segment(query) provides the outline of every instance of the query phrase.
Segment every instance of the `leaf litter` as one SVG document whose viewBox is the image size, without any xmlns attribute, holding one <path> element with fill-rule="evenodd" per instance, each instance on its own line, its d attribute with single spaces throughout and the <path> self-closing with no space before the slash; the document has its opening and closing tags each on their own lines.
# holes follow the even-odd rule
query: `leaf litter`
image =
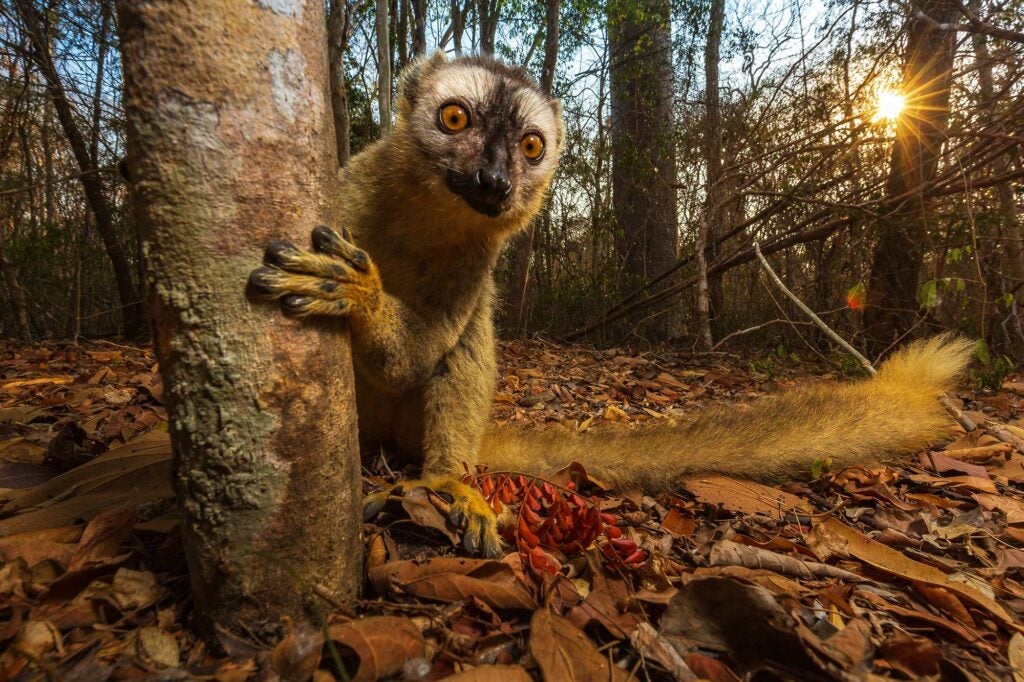
<svg viewBox="0 0 1024 682">
<path fill-rule="evenodd" d="M 828 471 L 828 462 L 815 462 L 813 480 L 772 487 L 715 475 L 681 479 L 678 494 L 655 497 L 610 488 L 576 464 L 545 478 L 475 472 L 466 475 L 505 517 L 506 555 L 498 561 L 466 556 L 458 529 L 447 523 L 444 497 L 424 488 L 414 488 L 366 527 L 366 584 L 355 614 L 325 605 L 321 630 L 283 620 L 275 641 L 222 634 L 215 653 L 190 630 L 191 598 L 170 478 L 170 451 L 159 374 L 149 349 L 101 343 L 57 344 L 0 347 L 0 679 L 200 679 L 429 680 L 736 680 L 756 674 L 796 679 L 941 678 L 1024 680 L 1024 453 L 980 430 L 968 435 L 952 424 L 948 441 L 895 464 Z M 741 361 L 733 356 L 596 350 L 533 342 L 502 343 L 499 388 L 492 407 L 495 421 L 583 431 L 593 427 L 631 429 L 646 421 L 696 415 L 709 404 L 744 402 L 802 381 L 822 380 L 820 368 Z M 1022 437 L 1020 376 L 998 393 L 963 390 L 956 396 L 965 410 Z M 384 465 L 366 474 L 367 490 L 397 475 Z"/>
</svg>

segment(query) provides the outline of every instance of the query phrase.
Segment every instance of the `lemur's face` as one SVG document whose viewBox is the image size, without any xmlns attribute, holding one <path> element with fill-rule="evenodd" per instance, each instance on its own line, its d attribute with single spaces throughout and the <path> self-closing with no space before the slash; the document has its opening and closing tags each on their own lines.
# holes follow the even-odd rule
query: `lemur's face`
<svg viewBox="0 0 1024 682">
<path fill-rule="evenodd" d="M 426 159 L 445 189 L 477 213 L 492 218 L 512 219 L 533 214 L 538 208 L 556 167 L 564 133 L 560 104 L 546 96 L 519 71 L 487 58 L 475 57 L 449 61 L 436 57 L 417 64 L 404 78 L 400 122 L 414 139 L 415 147 Z"/>
</svg>

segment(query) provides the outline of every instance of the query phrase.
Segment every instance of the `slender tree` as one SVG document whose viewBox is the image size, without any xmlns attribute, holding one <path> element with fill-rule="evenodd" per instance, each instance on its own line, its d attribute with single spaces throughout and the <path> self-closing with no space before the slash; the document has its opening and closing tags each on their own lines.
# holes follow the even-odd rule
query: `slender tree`
<svg viewBox="0 0 1024 682">
<path fill-rule="evenodd" d="M 275 307 L 248 302 L 244 293 L 248 272 L 260 262 L 262 244 L 284 238 L 303 243 L 316 223 L 336 223 L 339 205 L 323 9 L 321 0 L 213 4 L 205 0 L 119 0 L 119 23 L 123 56 L 129 175 L 151 283 L 157 354 L 167 392 L 176 485 L 183 515 L 184 541 L 200 622 L 208 636 L 216 626 L 242 635 L 278 625 L 282 614 L 302 623 L 316 619 L 318 586 L 346 600 L 355 597 L 361 574 L 359 467 L 352 373 L 347 335 L 341 326 L 286 320 Z"/>
<path fill-rule="evenodd" d="M 330 66 L 330 90 L 338 161 L 341 166 L 346 166 L 351 156 L 351 147 L 350 134 L 351 122 L 344 62 L 347 51 L 350 32 L 350 25 L 347 0 L 330 0 L 328 19 L 328 51 Z"/>
<path fill-rule="evenodd" d="M 391 93 L 392 71 L 391 67 L 392 53 L 389 34 L 389 0 L 376 0 L 375 22 L 377 43 L 378 77 L 378 102 L 381 134 L 386 135 L 392 129 L 392 112 Z"/>
<path fill-rule="evenodd" d="M 707 261 L 714 258 L 713 246 L 723 230 L 722 221 L 724 202 L 722 163 L 722 148 L 723 140 L 719 85 L 720 42 L 724 26 L 724 0 L 711 0 L 705 55 L 705 116 L 704 147 L 706 163 L 706 192 L 704 216 L 701 221 L 696 246 L 696 257 L 698 269 L 697 290 L 697 310 L 702 342 L 707 351 L 713 346 L 712 315 L 719 312 L 712 303 L 713 293 L 707 270 Z M 720 278 L 716 278 L 717 288 L 720 295 Z M 722 302 L 719 294 L 717 303 Z"/>
</svg>

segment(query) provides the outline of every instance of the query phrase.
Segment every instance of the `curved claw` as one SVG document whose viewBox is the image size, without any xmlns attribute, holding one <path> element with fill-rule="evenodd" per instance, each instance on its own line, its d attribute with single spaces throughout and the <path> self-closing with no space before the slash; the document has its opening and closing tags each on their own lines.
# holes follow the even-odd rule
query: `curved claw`
<svg viewBox="0 0 1024 682">
<path fill-rule="evenodd" d="M 500 558 L 503 554 L 503 544 L 499 533 L 497 516 L 480 492 L 464 484 L 454 477 L 440 477 L 419 481 L 405 481 L 400 485 L 366 495 L 363 502 L 363 520 L 370 520 L 383 510 L 389 497 L 403 490 L 409 490 L 421 486 L 429 488 L 451 503 L 447 521 L 462 532 L 462 545 L 471 553 L 480 553 L 488 558 Z"/>
</svg>

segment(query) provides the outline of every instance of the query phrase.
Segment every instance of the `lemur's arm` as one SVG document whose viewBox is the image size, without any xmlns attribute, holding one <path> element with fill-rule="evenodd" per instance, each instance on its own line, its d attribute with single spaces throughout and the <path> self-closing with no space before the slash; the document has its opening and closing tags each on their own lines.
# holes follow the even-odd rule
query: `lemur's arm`
<svg viewBox="0 0 1024 682">
<path fill-rule="evenodd" d="M 367 253 L 350 242 L 347 233 L 343 236 L 322 225 L 312 232 L 314 251 L 306 251 L 284 241 L 269 245 L 265 254 L 265 266 L 252 271 L 249 282 L 253 289 L 264 296 L 279 300 L 287 312 L 298 317 L 331 316 L 348 318 L 353 339 L 355 362 L 365 369 L 365 376 L 386 391 L 401 391 L 412 386 L 425 384 L 435 372 L 447 349 L 454 345 L 458 337 L 456 332 L 446 333 L 436 325 L 428 326 L 420 315 L 396 297 L 383 290 L 377 268 Z"/>
</svg>

